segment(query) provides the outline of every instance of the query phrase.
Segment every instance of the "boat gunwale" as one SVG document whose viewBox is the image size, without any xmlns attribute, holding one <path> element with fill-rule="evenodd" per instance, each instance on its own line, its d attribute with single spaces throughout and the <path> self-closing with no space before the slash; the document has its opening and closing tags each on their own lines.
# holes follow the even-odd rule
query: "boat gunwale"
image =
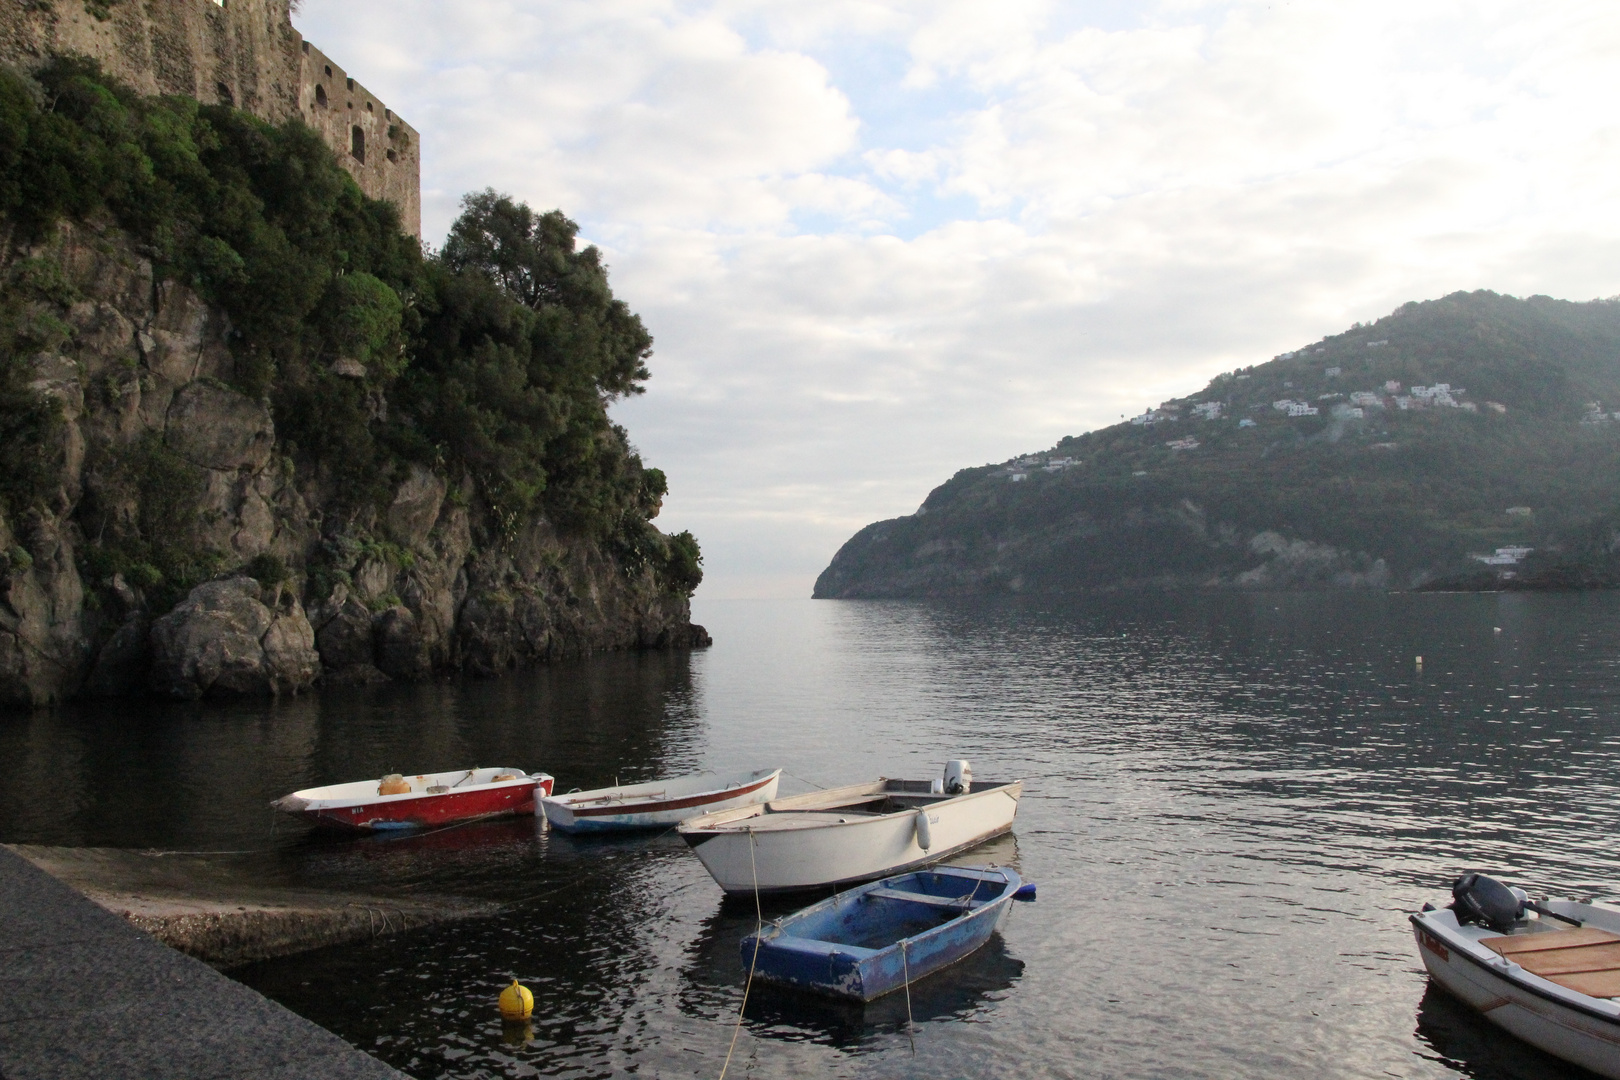
<svg viewBox="0 0 1620 1080">
<path fill-rule="evenodd" d="M 678 831 L 685 836 L 704 836 L 709 838 L 752 833 L 757 836 L 830 828 L 843 828 L 880 822 L 889 822 L 900 816 L 914 815 L 918 810 L 966 803 L 971 800 L 999 793 L 1008 795 L 1016 803 L 1021 795 L 1023 779 L 994 783 L 982 791 L 971 791 L 896 810 L 861 815 L 858 820 L 815 821 L 802 824 L 782 823 L 774 827 L 752 828 L 744 823 L 777 815 L 825 813 L 837 813 L 837 805 L 821 808 L 777 807 L 783 800 L 724 810 L 692 818 L 680 824 Z M 859 784 L 809 795 L 869 789 L 873 784 Z M 719 818 L 734 814 L 711 827 L 703 824 L 704 818 Z M 895 794 L 877 790 L 873 796 Z M 881 784 L 889 782 L 885 779 L 875 782 Z M 792 800 L 807 796 L 792 796 Z M 1016 793 L 1007 789 L 1018 789 Z"/>
<path fill-rule="evenodd" d="M 527 784 L 537 787 L 550 777 L 545 772 L 527 773 L 519 769 L 506 770 L 497 768 L 497 773 L 511 771 L 517 774 L 513 780 L 492 780 L 439 792 L 414 791 L 392 794 L 322 796 L 309 794 L 357 784 L 368 784 L 373 781 L 352 781 L 295 791 L 285 798 L 299 799 L 308 804 L 301 809 L 306 812 L 383 804 L 393 805 L 417 799 L 436 798 L 515 787 Z M 469 770 L 448 770 L 440 773 L 408 774 L 414 778 L 439 777 Z"/>
<path fill-rule="evenodd" d="M 1597 998 L 1560 985 L 1535 974 L 1499 954 L 1491 954 L 1514 964 L 1517 972 L 1478 955 L 1469 946 L 1478 944 L 1478 939 L 1471 939 L 1447 930 L 1443 925 L 1431 923 L 1426 917 L 1432 912 L 1419 912 L 1408 915 L 1412 924 L 1423 932 L 1439 938 L 1459 955 L 1497 979 L 1549 1002 L 1578 1012 L 1593 1019 L 1600 1020 L 1617 1031 L 1616 1037 L 1596 1036 L 1620 1043 L 1620 1004 L 1608 998 Z M 1607 1002 L 1616 1008 L 1616 1013 L 1603 1012 L 1595 1004 L 1599 1002 Z M 1421 951 L 1424 946 L 1421 940 L 1418 944 Z"/>
</svg>

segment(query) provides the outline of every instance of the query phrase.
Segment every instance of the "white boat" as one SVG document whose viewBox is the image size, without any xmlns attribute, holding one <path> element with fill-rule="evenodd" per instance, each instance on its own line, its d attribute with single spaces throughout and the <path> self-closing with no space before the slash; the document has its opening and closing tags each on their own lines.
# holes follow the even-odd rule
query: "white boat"
<svg viewBox="0 0 1620 1080">
<path fill-rule="evenodd" d="M 1620 1078 L 1620 904 L 1563 900 L 1530 901 L 1526 894 L 1474 873 L 1458 879 L 1452 904 L 1442 908 L 1429 904 L 1411 917 L 1420 956 L 1435 983 L 1476 1010 L 1494 1024 L 1546 1052 L 1611 1080 Z"/>
<path fill-rule="evenodd" d="M 726 776 L 708 773 L 633 785 L 574 792 L 543 798 L 538 805 L 551 826 L 567 833 L 665 828 L 702 814 L 770 801 L 776 797 L 781 770 L 758 770 Z"/>
<path fill-rule="evenodd" d="M 679 832 L 717 882 L 727 893 L 780 893 L 847 885 L 898 874 L 948 857 L 1011 830 L 1023 783 L 974 782 L 965 762 L 952 762 L 945 781 L 883 779 L 774 800 L 759 805 L 708 814 L 681 823 Z"/>
</svg>

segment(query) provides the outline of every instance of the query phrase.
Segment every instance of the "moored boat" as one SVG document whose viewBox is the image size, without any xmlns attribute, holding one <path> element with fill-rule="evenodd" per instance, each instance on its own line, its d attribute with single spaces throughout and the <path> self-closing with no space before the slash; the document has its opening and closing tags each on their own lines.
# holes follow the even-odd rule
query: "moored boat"
<svg viewBox="0 0 1620 1080">
<path fill-rule="evenodd" d="M 379 780 L 366 780 L 301 790 L 271 802 L 274 809 L 306 817 L 321 825 L 364 830 L 430 827 L 492 816 L 534 813 L 537 798 L 550 794 L 555 779 L 546 773 L 528 774 L 513 768 L 475 768 L 411 776 L 392 774 Z"/>
<path fill-rule="evenodd" d="M 1022 882 L 1016 872 L 1006 869 L 950 866 L 891 877 L 842 892 L 767 925 L 759 934 L 746 936 L 740 945 L 741 962 L 759 978 L 801 989 L 869 1002 L 948 966 L 983 946 L 1004 918 Z"/>
<path fill-rule="evenodd" d="M 952 762 L 945 781 L 880 779 L 708 814 L 680 823 L 679 832 L 720 886 L 728 893 L 781 893 L 855 884 L 914 869 L 946 858 L 1011 830 L 1023 783 L 973 781 L 965 762 Z"/>
<path fill-rule="evenodd" d="M 776 797 L 781 769 L 752 771 L 725 776 L 709 773 L 673 778 L 668 780 L 547 796 L 539 801 L 548 823 L 563 832 L 576 833 L 666 828 L 698 815 L 765 802 Z"/>
<path fill-rule="evenodd" d="M 1481 1013 L 1487 1020 L 1546 1052 L 1612 1080 L 1620 1080 L 1620 940 L 1620 904 L 1552 899 L 1532 902 L 1526 893 L 1479 874 L 1466 874 L 1453 885 L 1453 902 L 1444 908 L 1429 904 L 1411 917 L 1420 957 L 1435 983 Z"/>
</svg>

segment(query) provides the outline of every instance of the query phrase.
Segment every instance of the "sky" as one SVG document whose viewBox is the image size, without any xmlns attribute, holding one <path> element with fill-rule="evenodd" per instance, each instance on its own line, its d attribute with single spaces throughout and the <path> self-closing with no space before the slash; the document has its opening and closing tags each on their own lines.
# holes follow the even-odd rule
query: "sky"
<svg viewBox="0 0 1620 1080">
<path fill-rule="evenodd" d="M 1201 388 L 1209 378 L 1387 314 L 1404 302 L 1480 288 L 1581 300 L 1620 295 L 1620 4 L 1608 0 L 1092 1 L 835 0 L 303 0 L 294 24 L 421 132 L 424 239 L 441 244 L 464 193 L 494 187 L 541 209 L 561 208 L 605 254 L 614 287 L 656 338 L 647 392 L 612 407 L 646 461 L 666 471 L 671 489 L 658 525 L 695 533 L 705 550 L 704 598 L 802 597 L 842 543 L 868 522 L 908 514 L 955 471 L 1038 450 Z"/>
</svg>

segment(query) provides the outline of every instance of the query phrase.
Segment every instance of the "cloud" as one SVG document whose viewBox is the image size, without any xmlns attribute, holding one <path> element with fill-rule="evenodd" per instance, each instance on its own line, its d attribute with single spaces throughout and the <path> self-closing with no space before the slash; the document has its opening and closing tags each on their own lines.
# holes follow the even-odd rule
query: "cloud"
<svg viewBox="0 0 1620 1080">
<path fill-rule="evenodd" d="M 646 456 L 671 476 L 665 527 L 692 528 L 706 545 L 710 594 L 804 593 L 839 543 L 867 521 L 908 512 L 953 470 L 1035 449 L 1198 387 L 1213 373 L 1266 358 L 1412 300 L 1475 287 L 1586 298 L 1620 291 L 1620 123 L 1604 108 L 1620 56 L 1620 14 L 1608 3 L 1279 3 L 1182 0 L 1146 5 L 733 0 L 709 3 L 307 0 L 298 25 L 423 131 L 426 230 L 442 236 L 462 192 L 492 186 L 573 215 L 607 254 L 616 286 L 658 338 L 649 393 L 615 408 Z"/>
</svg>

